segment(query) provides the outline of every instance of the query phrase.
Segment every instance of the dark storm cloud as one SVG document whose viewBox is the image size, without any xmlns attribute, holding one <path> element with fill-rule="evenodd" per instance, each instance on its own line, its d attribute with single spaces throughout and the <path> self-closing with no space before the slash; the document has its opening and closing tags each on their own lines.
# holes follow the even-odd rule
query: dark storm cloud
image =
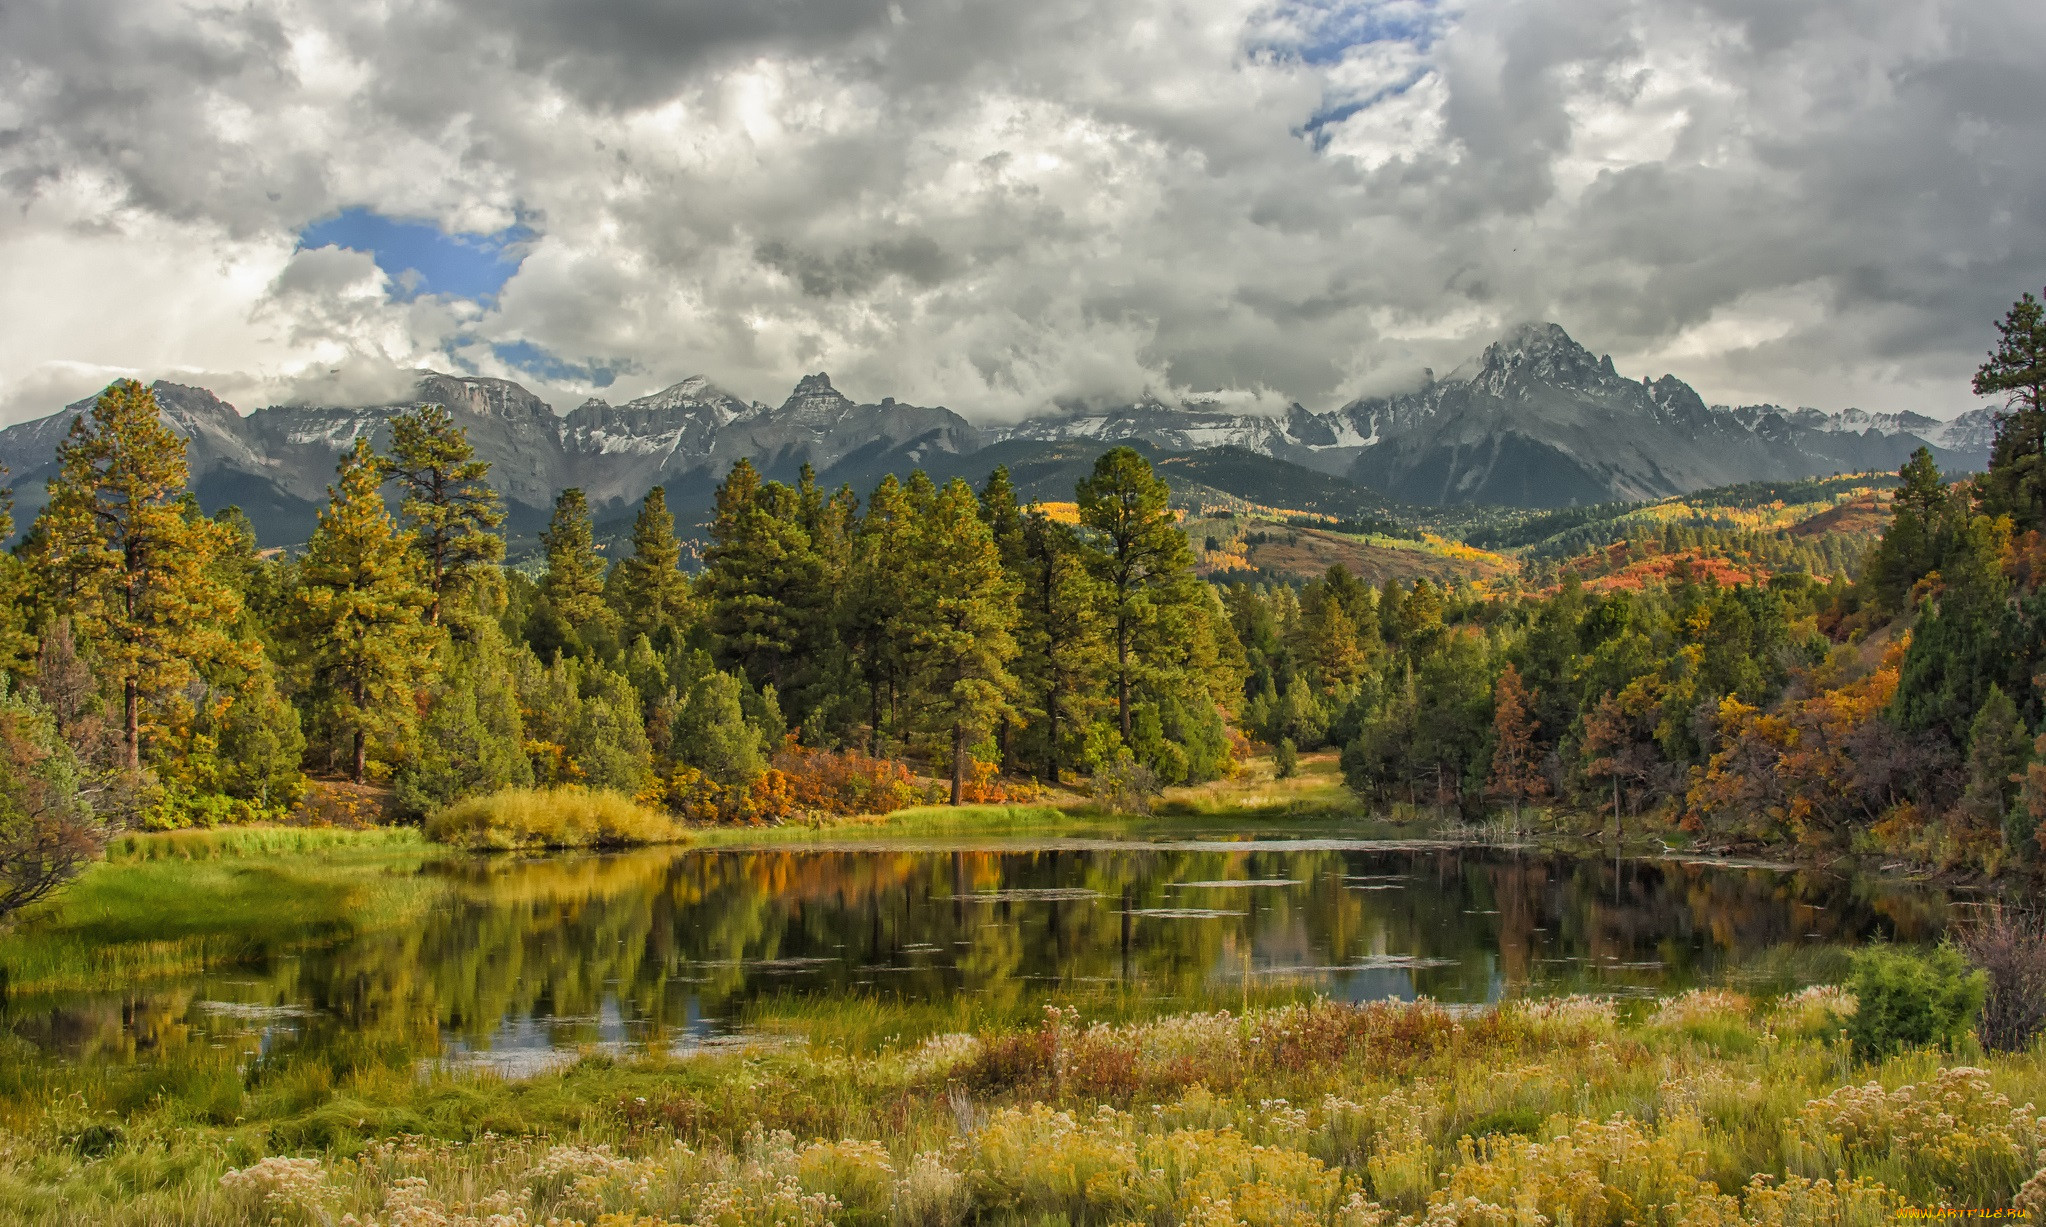
<svg viewBox="0 0 2046 1227">
<path fill-rule="evenodd" d="M 239 361 L 278 376 L 313 336 L 365 361 L 424 362 L 459 335 L 492 352 L 553 354 L 548 372 L 640 370 L 651 383 L 702 370 L 769 400 L 819 365 L 860 390 L 1010 415 L 1058 401 L 1225 387 L 1316 405 L 1452 364 L 1518 319 L 1553 318 L 1636 374 L 1674 370 L 1723 398 L 1956 410 L 1991 320 L 2019 290 L 2046 282 L 2046 120 L 2039 115 L 2046 8 L 2016 0 L 1635 0 L 1126 3 L 807 0 L 751 4 L 456 0 L 172 7 L 140 0 L 37 1 L 0 7 L 0 189 L 13 209 L 0 240 L 58 283 L 93 254 L 192 247 L 184 278 L 252 322 Z M 300 229 L 349 207 L 481 234 L 524 222 L 539 235 L 495 303 L 398 303 L 349 265 L 290 253 Z M 0 384 L 27 387 L 40 363 L 75 357 L 59 310 L 0 346 Z M 117 307 L 168 356 L 189 345 L 139 301 Z"/>
</svg>

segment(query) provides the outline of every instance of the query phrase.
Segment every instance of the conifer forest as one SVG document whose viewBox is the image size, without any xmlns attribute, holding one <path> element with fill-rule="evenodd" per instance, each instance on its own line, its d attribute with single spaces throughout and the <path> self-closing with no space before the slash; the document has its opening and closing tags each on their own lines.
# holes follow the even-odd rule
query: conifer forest
<svg viewBox="0 0 2046 1227">
<path fill-rule="evenodd" d="M 1204 581 L 1161 476 L 1129 447 L 1103 452 L 1064 510 L 1021 502 L 1002 468 L 975 488 L 912 471 L 865 492 L 768 481 L 742 459 L 719 485 L 698 573 L 690 576 L 662 488 L 646 494 L 621 557 L 599 551 L 582 491 L 560 493 L 535 566 L 505 567 L 500 503 L 453 416 L 427 404 L 398 419 L 384 454 L 357 438 L 303 549 L 263 551 L 237 508 L 203 516 L 187 490 L 183 446 L 141 384 L 115 382 L 70 426 L 47 504 L 0 563 L 9 906 L 47 892 L 117 828 L 171 829 L 283 818 L 318 780 L 379 791 L 400 821 L 509 789 L 580 787 L 697 823 L 776 823 L 811 813 L 1010 799 L 1070 788 L 1136 808 L 1164 787 L 1228 778 L 1252 755 L 1334 751 L 1357 803 L 1432 824 L 1553 816 L 1734 846 L 1879 853 L 1939 870 L 2027 880 L 2042 860 L 2046 765 L 2039 696 L 2046 560 L 2046 324 L 2029 294 L 2003 318 L 1975 390 L 2008 397 L 1988 471 L 1949 481 L 1922 451 L 1898 472 L 1887 523 L 1849 574 L 1803 563 L 1729 581 L 1707 561 L 1678 557 L 1659 581 L 1591 591 L 1575 567 L 1531 557 L 1517 579 L 1364 583 L 1337 564 L 1306 583 Z"/>
</svg>

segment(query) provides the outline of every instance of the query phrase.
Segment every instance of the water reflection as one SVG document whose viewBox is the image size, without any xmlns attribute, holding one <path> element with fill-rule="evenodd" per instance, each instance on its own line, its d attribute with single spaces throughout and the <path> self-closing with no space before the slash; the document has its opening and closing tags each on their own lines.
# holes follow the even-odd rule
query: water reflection
<svg viewBox="0 0 2046 1227">
<path fill-rule="evenodd" d="M 1344 1000 L 1415 997 L 1474 1004 L 1521 992 L 1656 992 L 1727 974 L 1763 951 L 1888 935 L 1905 941 L 1935 937 L 1945 923 L 1946 898 L 1921 888 L 1807 872 L 1678 861 L 1572 859 L 1481 848 L 1269 842 L 651 852 L 537 859 L 465 858 L 428 866 L 445 884 L 446 900 L 417 925 L 366 934 L 248 968 L 111 995 L 13 1000 L 6 1009 L 13 1030 L 50 1049 L 117 1060 L 185 1044 L 279 1044 L 364 1039 L 519 1072 L 565 1050 L 714 1044 L 762 999 L 932 1001 L 969 993 L 1010 1005 L 1068 993 L 1112 991 L 1195 1009 L 1235 1003 L 1253 987 L 1296 983 Z"/>
</svg>

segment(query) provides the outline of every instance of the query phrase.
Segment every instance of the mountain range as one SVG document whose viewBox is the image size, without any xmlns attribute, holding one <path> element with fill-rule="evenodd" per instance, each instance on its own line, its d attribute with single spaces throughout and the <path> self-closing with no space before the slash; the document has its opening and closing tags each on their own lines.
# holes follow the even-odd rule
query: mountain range
<svg viewBox="0 0 2046 1227">
<path fill-rule="evenodd" d="M 441 402 L 465 428 L 509 508 L 515 535 L 537 530 L 561 488 L 581 486 L 599 519 L 624 517 L 651 486 L 664 484 L 685 525 L 707 508 L 716 482 L 741 457 L 785 481 L 809 463 L 829 487 L 848 482 L 863 495 L 886 472 L 981 475 L 996 462 L 1010 464 L 1026 493 L 1070 498 L 1070 480 L 1102 446 L 1133 441 L 1158 458 L 1190 453 L 1175 476 L 1257 504 L 1303 506 L 1281 496 L 1312 491 L 1336 515 L 1406 504 L 1493 504 L 1546 507 L 1663 497 L 1730 483 L 1895 468 L 1917 447 L 1926 445 L 1949 472 L 1983 467 L 1994 430 L 1993 414 L 1981 409 L 1946 422 L 1919 415 L 1711 406 L 1674 376 L 1636 382 L 1552 324 L 1525 325 L 1457 370 L 1396 396 L 1360 399 L 1322 414 L 1295 405 L 1281 417 L 1234 411 L 1215 400 L 1142 401 L 1110 409 L 1061 411 L 1010 425 L 976 426 L 948 408 L 852 401 L 820 374 L 805 376 L 780 406 L 746 402 L 699 376 L 616 406 L 595 398 L 562 415 L 512 380 L 421 372 L 411 401 L 377 406 L 277 406 L 244 415 L 205 389 L 160 381 L 153 385 L 167 423 L 187 440 L 193 489 L 207 511 L 235 503 L 251 515 L 265 544 L 294 544 L 309 535 L 339 454 L 364 432 L 384 447 L 391 419 L 414 404 Z M 12 475 L 22 521 L 40 507 L 58 443 L 87 399 L 44 418 L 0 430 L 0 460 Z"/>
</svg>

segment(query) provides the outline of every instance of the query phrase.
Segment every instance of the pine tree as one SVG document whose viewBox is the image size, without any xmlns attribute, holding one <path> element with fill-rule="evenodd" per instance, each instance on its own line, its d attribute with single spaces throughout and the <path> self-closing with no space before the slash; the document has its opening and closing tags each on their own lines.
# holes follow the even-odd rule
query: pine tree
<svg viewBox="0 0 2046 1227">
<path fill-rule="evenodd" d="M 573 487 L 565 489 L 557 498 L 548 529 L 541 534 L 548 565 L 540 587 L 553 611 L 580 635 L 605 625 L 609 613 L 604 600 L 605 564 L 595 548 L 590 510 L 583 490 Z"/>
<path fill-rule="evenodd" d="M 420 581 L 409 533 L 399 531 L 381 499 L 382 469 L 366 438 L 358 438 L 353 450 L 342 457 L 328 506 L 322 510 L 300 569 L 293 613 L 294 635 L 317 700 L 350 749 L 349 777 L 359 783 L 366 777 L 370 737 L 409 730 L 413 719 L 413 690 L 431 674 L 435 634 L 423 621 L 431 596 Z"/>
<path fill-rule="evenodd" d="M 675 521 L 665 502 L 665 488 L 658 486 L 647 492 L 633 527 L 633 553 L 618 564 L 617 577 L 625 638 L 672 639 L 690 622 L 693 602 L 688 578 L 679 570 L 681 547 L 675 535 Z"/>
<path fill-rule="evenodd" d="M 744 681 L 731 673 L 711 671 L 701 676 L 690 688 L 674 718 L 671 749 L 677 761 L 698 770 L 725 790 L 744 788 L 766 768 L 766 751 L 760 731 L 746 719 L 743 708 Z"/>
<path fill-rule="evenodd" d="M 1086 564 L 1084 549 L 1075 531 L 1035 511 L 1028 516 L 1023 527 L 1023 578 L 1017 668 L 1035 715 L 1041 718 L 1045 778 L 1056 785 L 1062 763 L 1061 727 L 1078 731 L 1091 718 L 1086 705 L 1097 681 L 1105 674 L 1105 646 L 1098 587 Z"/>
<path fill-rule="evenodd" d="M 305 784 L 301 764 L 306 743 L 299 714 L 281 692 L 274 670 L 266 665 L 252 672 L 234 694 L 220 722 L 218 739 L 219 787 L 224 794 L 245 801 L 257 813 L 268 817 L 285 812 L 304 794 Z"/>
<path fill-rule="evenodd" d="M 2029 746 L 2013 700 L 1994 682 L 1969 727 L 1965 788 L 1955 813 L 1958 843 L 1980 846 L 2001 839 L 2018 794 Z M 2019 831 L 2017 843 L 2029 832 Z"/>
<path fill-rule="evenodd" d="M 496 562 L 503 557 L 504 543 L 496 531 L 505 520 L 498 496 L 486 481 L 490 464 L 476 459 L 465 429 L 456 425 L 444 405 L 428 404 L 398 416 L 392 423 L 391 451 L 385 462 L 388 473 L 399 482 L 405 494 L 399 512 L 412 533 L 413 547 L 423 560 L 425 585 L 430 594 L 428 621 L 438 625 L 444 605 L 460 595 L 476 567 Z"/>
<path fill-rule="evenodd" d="M 2046 306 L 2026 292 L 1998 324 L 1999 343 L 1973 377 L 1973 391 L 1979 396 L 2005 394 L 2006 412 L 1999 415 L 1989 468 L 1976 482 L 1978 500 L 1984 514 L 2012 516 L 2020 530 L 2046 527 Z"/>
<path fill-rule="evenodd" d="M 1547 783 L 1540 771 L 1531 709 L 1536 698 L 1525 689 L 1515 666 L 1509 663 L 1493 687 L 1493 749 L 1487 790 L 1494 798 L 1507 800 L 1512 806 L 1514 831 L 1519 831 L 1521 804 L 1546 794 Z"/>
<path fill-rule="evenodd" d="M 1156 622 L 1159 607 L 1186 601 L 1191 580 L 1192 553 L 1169 508 L 1169 490 L 1141 454 L 1128 447 L 1115 447 L 1098 459 L 1091 475 L 1077 484 L 1076 495 L 1081 523 L 1089 533 L 1087 544 L 1089 566 L 1101 584 L 1114 654 L 1113 675 L 1121 734 L 1126 743 L 1131 735 L 1131 691 L 1144 671 L 1145 633 Z"/>
<path fill-rule="evenodd" d="M 903 681 L 908 653 L 903 617 L 901 579 L 907 573 L 912 553 L 912 518 L 906 494 L 892 474 L 884 477 L 870 499 L 854 535 L 846 582 L 840 586 L 836 614 L 839 638 L 851 655 L 857 676 L 866 690 L 868 713 L 868 754 L 878 757 L 883 753 L 885 735 L 894 725 L 894 708 Z"/>
<path fill-rule="evenodd" d="M 969 746 L 1004 717 L 1015 715 L 1011 700 L 1017 685 L 1007 666 L 1016 652 L 1012 633 L 1016 620 L 1015 591 L 1002 568 L 999 551 L 970 486 L 956 478 L 920 508 L 913 532 L 913 569 L 906 588 L 915 674 L 928 725 L 950 734 L 951 804 L 961 804 Z M 924 501 L 912 481 L 911 506 Z"/>
<path fill-rule="evenodd" d="M 182 688 L 209 662 L 247 664 L 248 648 L 229 633 L 241 614 L 236 593 L 211 570 L 212 559 L 228 545 L 219 525 L 198 515 L 185 496 L 187 470 L 184 441 L 161 422 L 154 394 L 133 380 L 110 384 L 87 416 L 76 417 L 57 451 L 58 474 L 49 484 L 49 502 L 39 524 L 33 553 L 54 612 L 70 616 L 76 636 L 96 657 L 101 675 L 120 689 L 122 708 L 122 758 L 129 771 L 140 769 L 144 704 Z"/>
<path fill-rule="evenodd" d="M 414 741 L 414 750 L 397 771 L 394 785 L 399 805 L 409 812 L 423 815 L 461 798 L 532 785 L 533 769 L 524 748 L 525 728 L 512 663 L 513 653 L 483 591 L 473 590 L 463 598 L 469 606 L 460 619 L 472 632 L 448 645 L 445 667 L 428 692 L 427 708 Z"/>
<path fill-rule="evenodd" d="M 810 671 L 825 654 L 829 603 L 825 567 L 802 523 L 796 492 L 778 482 L 763 483 L 749 462 L 741 459 L 718 488 L 705 571 L 699 587 L 708 601 L 708 620 L 721 662 L 741 668 L 756 687 L 771 683 L 784 693 L 800 690 Z"/>
</svg>

